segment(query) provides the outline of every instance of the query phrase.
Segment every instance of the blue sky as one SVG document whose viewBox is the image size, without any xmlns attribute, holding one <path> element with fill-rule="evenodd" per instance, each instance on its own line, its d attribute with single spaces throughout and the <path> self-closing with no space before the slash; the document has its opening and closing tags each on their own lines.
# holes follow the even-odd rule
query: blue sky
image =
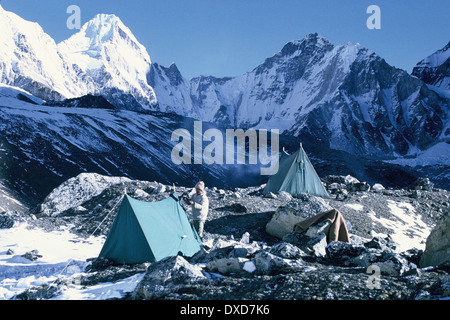
<svg viewBox="0 0 450 320">
<path fill-rule="evenodd" d="M 82 25 L 99 13 L 112 13 L 117 15 L 132 31 L 137 38 L 147 49 L 153 62 L 165 65 L 175 62 L 183 75 L 189 79 L 198 75 L 237 76 L 249 71 L 280 50 L 288 41 L 301 39 L 308 34 L 316 31 L 330 40 L 333 44 L 358 43 L 376 52 L 390 64 L 410 72 L 417 62 L 446 45 L 450 40 L 450 1 L 446 0 L 260 0 L 130 0 L 126 1 L 84 0 L 1 0 L 0 4 L 8 11 L 12 11 L 26 19 L 38 22 L 58 43 L 77 31 L 66 28 L 66 22 L 69 16 L 66 12 L 68 6 L 74 4 L 80 6 Z M 369 5 L 378 5 L 381 10 L 381 30 L 369 30 L 365 24 L 370 15 L 365 12 Z"/>
</svg>

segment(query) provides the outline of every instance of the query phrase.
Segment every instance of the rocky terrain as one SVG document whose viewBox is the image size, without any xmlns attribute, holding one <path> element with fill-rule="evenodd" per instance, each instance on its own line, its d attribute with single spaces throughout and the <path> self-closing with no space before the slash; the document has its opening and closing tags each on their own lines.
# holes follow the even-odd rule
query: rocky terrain
<svg viewBox="0 0 450 320">
<path fill-rule="evenodd" d="M 447 231 L 450 206 L 450 192 L 436 188 L 425 178 L 405 189 L 385 189 L 380 185 L 370 186 L 349 176 L 328 176 L 323 179 L 331 196 L 328 200 L 304 194 L 296 198 L 286 193 L 262 195 L 263 186 L 226 190 L 208 186 L 207 193 L 210 200 L 210 213 L 206 224 L 202 250 L 192 257 L 170 257 L 158 262 L 131 266 L 115 265 L 106 259 L 90 258 L 85 270 L 73 279 L 79 286 L 90 287 L 106 282 L 114 282 L 139 274 L 144 275 L 134 289 L 121 299 L 196 300 L 311 300 L 368 300 L 423 300 L 448 299 L 450 292 L 448 253 L 438 265 L 425 265 L 421 259 L 427 249 L 442 243 L 445 232 L 434 235 L 434 244 L 426 243 L 431 231 L 439 224 Z M 101 176 L 96 174 L 83 174 L 67 181 L 53 191 L 42 204 L 26 214 L 2 213 L 0 221 L 4 229 L 19 221 L 27 221 L 31 226 L 48 231 L 68 229 L 82 238 L 107 234 L 117 211 L 117 206 L 124 192 L 140 200 L 155 201 L 168 197 L 174 191 L 179 195 L 190 189 L 185 187 L 169 186 L 160 183 Z M 328 244 L 320 224 L 303 235 L 290 232 L 293 221 L 299 221 L 330 208 L 336 208 L 344 215 L 351 237 L 351 243 L 335 242 Z M 17 295 L 12 299 L 53 299 L 67 289 L 68 281 L 56 280 L 50 285 L 36 286 Z M 31 258 L 41 259 L 36 251 Z"/>
</svg>

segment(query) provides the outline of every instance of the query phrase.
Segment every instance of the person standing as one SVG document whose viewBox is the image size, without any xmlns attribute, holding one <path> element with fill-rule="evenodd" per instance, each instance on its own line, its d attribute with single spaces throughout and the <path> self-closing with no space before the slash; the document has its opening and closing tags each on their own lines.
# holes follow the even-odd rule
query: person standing
<svg viewBox="0 0 450 320">
<path fill-rule="evenodd" d="M 204 226 L 205 222 L 207 218 L 209 210 L 209 200 L 206 194 L 204 181 L 201 181 L 196 184 L 195 189 L 190 192 L 186 198 L 187 202 L 192 206 L 192 214 L 193 224 L 199 236 L 203 238 Z"/>
</svg>

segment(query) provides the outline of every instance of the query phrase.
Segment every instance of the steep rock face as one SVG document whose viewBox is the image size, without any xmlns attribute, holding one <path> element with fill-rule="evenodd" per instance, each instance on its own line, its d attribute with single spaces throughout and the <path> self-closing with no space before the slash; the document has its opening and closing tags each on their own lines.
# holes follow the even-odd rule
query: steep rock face
<svg viewBox="0 0 450 320">
<path fill-rule="evenodd" d="M 199 119 L 199 114 L 194 113 L 190 93 L 190 88 L 189 81 L 183 78 L 183 77 L 175 64 L 172 64 L 168 67 L 161 66 L 157 63 L 153 63 L 147 77 L 148 84 L 152 87 L 157 94 L 158 102 L 158 110 L 165 112 L 171 112 L 193 117 Z"/>
<path fill-rule="evenodd" d="M 436 87 L 445 91 L 450 91 L 450 41 L 445 47 L 437 51 L 431 55 L 427 57 L 418 63 L 413 69 L 412 74 L 428 84 Z"/>
<path fill-rule="evenodd" d="M 448 122 L 448 99 L 444 99 L 428 88 L 420 81 L 408 75 L 405 71 L 391 67 L 384 60 L 365 49 L 360 49 L 348 72 L 329 101 L 319 103 L 314 111 L 298 118 L 292 132 L 297 135 L 322 141 L 329 144 L 331 148 L 347 151 L 356 154 L 368 154 L 375 155 L 380 152 L 386 155 L 404 155 L 426 149 L 438 141 Z"/>
</svg>

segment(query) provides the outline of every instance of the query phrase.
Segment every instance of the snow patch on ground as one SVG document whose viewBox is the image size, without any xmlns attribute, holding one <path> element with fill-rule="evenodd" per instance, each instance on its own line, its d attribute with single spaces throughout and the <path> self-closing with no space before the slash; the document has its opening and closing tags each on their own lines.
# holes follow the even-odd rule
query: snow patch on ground
<svg viewBox="0 0 450 320">
<path fill-rule="evenodd" d="M 416 214 L 413 206 L 409 203 L 393 201 L 389 199 L 387 204 L 392 218 L 388 219 L 383 217 L 377 217 L 373 211 L 368 212 L 369 217 L 375 222 L 379 222 L 386 227 L 392 229 L 393 231 L 390 235 L 394 241 L 398 243 L 397 251 L 402 252 L 414 248 L 425 250 L 425 243 L 427 238 L 431 232 L 431 228 Z M 380 234 L 373 231 L 373 236 L 382 236 L 386 238 L 387 234 Z"/>
<path fill-rule="evenodd" d="M 86 288 L 76 284 L 76 277 L 81 274 L 87 265 L 86 259 L 97 257 L 105 240 L 104 236 L 81 239 L 67 230 L 48 232 L 31 227 L 24 223 L 9 229 L 0 229 L 0 300 L 7 300 L 24 291 L 35 286 L 50 284 L 58 280 L 67 280 L 69 285 L 62 295 L 54 298 L 60 300 L 103 300 L 113 298 L 120 298 L 133 291 L 144 275 L 138 274 L 114 283 L 104 283 Z M 33 250 L 37 250 L 42 257 L 32 261 L 21 256 Z M 12 255 L 7 253 L 9 249 L 13 251 Z"/>
</svg>

